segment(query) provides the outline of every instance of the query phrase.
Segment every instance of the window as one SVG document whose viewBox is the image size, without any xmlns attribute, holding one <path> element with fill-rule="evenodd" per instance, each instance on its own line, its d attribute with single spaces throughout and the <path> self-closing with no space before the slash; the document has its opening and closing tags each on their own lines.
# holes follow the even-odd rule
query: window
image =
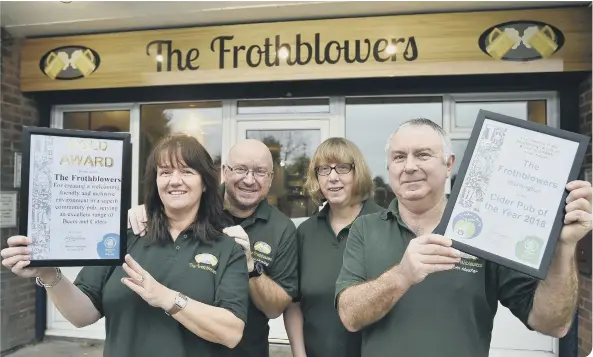
<svg viewBox="0 0 593 357">
<path fill-rule="evenodd" d="M 454 103 L 453 117 L 451 125 L 451 131 L 454 132 L 458 129 L 464 129 L 465 135 L 455 135 L 452 141 L 453 151 L 456 157 L 451 179 L 451 188 L 453 185 L 456 177 L 468 143 L 470 135 L 479 112 L 482 109 L 509 116 L 544 124 L 548 123 L 546 100 L 534 100 L 530 101 L 522 100 L 516 101 L 460 101 Z"/>
<path fill-rule="evenodd" d="M 130 128 L 130 112 L 127 110 L 115 110 L 113 111 L 84 111 L 64 112 L 63 117 L 63 123 L 62 127 L 65 129 L 86 130 L 116 132 L 129 132 Z"/>
<path fill-rule="evenodd" d="M 480 102 L 455 102 L 454 117 L 452 128 L 472 129 L 479 112 L 482 109 L 539 123 L 546 124 L 546 100 L 537 100 L 533 101 L 502 101 Z"/>
<path fill-rule="evenodd" d="M 355 143 L 361 151 L 370 169 L 376 187 L 375 192 L 375 200 L 380 206 L 387 207 L 395 196 L 389 186 L 388 172 L 386 166 L 385 146 L 391 132 L 395 130 L 400 124 L 410 119 L 419 118 L 427 118 L 442 126 L 443 122 L 443 106 L 441 97 L 409 97 L 407 98 L 347 98 L 345 119 L 346 125 L 346 133 L 345 137 Z"/>
<path fill-rule="evenodd" d="M 144 203 L 143 190 L 143 182 L 146 162 L 155 144 L 162 138 L 169 134 L 181 132 L 194 136 L 205 147 L 212 157 L 215 165 L 218 169 L 219 181 L 221 180 L 222 132 L 222 123 L 223 111 L 221 102 L 198 102 L 194 103 L 175 103 L 142 105 L 140 111 L 140 139 L 139 196 L 139 204 Z"/>
<path fill-rule="evenodd" d="M 322 131 L 318 129 L 291 129 L 285 130 L 246 130 L 246 138 L 259 140 L 265 143 L 272 153 L 274 176 L 268 197 L 269 203 L 275 206 L 290 218 L 299 218 L 308 217 L 315 212 L 318 208 L 307 194 L 303 187 L 306 180 L 308 168 L 316 149 L 321 142 Z"/>
</svg>

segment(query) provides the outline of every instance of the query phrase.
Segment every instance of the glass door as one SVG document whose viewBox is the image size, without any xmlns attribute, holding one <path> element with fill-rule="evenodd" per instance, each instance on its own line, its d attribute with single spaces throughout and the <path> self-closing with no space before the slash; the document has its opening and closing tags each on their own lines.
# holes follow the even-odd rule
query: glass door
<svg viewBox="0 0 593 357">
<path fill-rule="evenodd" d="M 254 139 L 264 142 L 271 151 L 273 160 L 274 179 L 268 197 L 268 201 L 293 220 L 297 226 L 319 209 L 306 194 L 303 188 L 309 164 L 319 144 L 329 137 L 329 120 L 288 120 L 245 121 L 237 123 L 237 140 Z"/>
<path fill-rule="evenodd" d="M 312 201 L 303 189 L 309 164 L 319 144 L 330 136 L 330 120 L 318 119 L 301 120 L 293 119 L 283 120 L 261 120 L 237 121 L 236 140 L 253 139 L 259 140 L 265 143 L 271 151 L 274 165 L 274 177 L 268 198 L 269 202 L 293 220 L 297 226 L 320 209 Z M 285 330 L 282 316 L 269 322 L 270 329 L 269 338 L 270 342 L 288 343 L 288 338 Z"/>
<path fill-rule="evenodd" d="M 86 105 L 74 106 L 54 107 L 52 114 L 51 127 L 55 128 L 112 132 L 132 132 L 134 111 L 133 105 L 104 105 L 90 106 Z M 79 329 L 66 320 L 49 299 L 47 299 L 47 335 L 60 336 L 68 336 L 93 339 L 105 339 L 105 327 L 103 318 L 91 325 Z M 69 280 L 73 281 L 81 269 L 80 267 L 63 267 L 62 272 Z M 136 188 L 133 181 L 131 195 L 133 200 Z M 137 175 L 137 170 L 133 170 L 133 175 Z M 137 162 L 133 157 L 134 168 Z"/>
</svg>

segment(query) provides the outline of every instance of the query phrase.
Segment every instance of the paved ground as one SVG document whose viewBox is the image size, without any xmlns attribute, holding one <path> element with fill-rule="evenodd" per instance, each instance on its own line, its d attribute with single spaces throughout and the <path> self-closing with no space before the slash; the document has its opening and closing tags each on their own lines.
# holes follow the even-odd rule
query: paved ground
<svg viewBox="0 0 593 357">
<path fill-rule="evenodd" d="M 96 344 L 89 341 L 70 341 L 52 340 L 24 347 L 16 351 L 6 355 L 12 357 L 42 357 L 102 357 L 102 344 Z"/>
<path fill-rule="evenodd" d="M 92 357 L 102 357 L 102 345 L 100 342 L 86 341 L 79 341 L 49 340 L 38 344 L 24 347 L 16 351 L 6 355 L 6 357 Z M 277 345 L 270 347 L 270 357 L 292 357 L 289 346 Z"/>
</svg>

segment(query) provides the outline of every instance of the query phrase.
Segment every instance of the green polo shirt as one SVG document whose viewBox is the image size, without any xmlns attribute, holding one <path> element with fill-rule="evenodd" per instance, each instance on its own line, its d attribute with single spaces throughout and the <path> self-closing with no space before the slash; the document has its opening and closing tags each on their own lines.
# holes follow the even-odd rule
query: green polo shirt
<svg viewBox="0 0 593 357">
<path fill-rule="evenodd" d="M 519 272 L 473 257 L 465 258 L 452 270 L 430 274 L 421 282 L 411 287 L 384 317 L 363 329 L 362 357 L 382 357 L 386 356 L 409 357 L 487 357 L 489 353 L 493 324 L 499 301 L 528 327 L 527 323 L 538 281 Z M 353 285 L 373 280 L 401 261 L 407 245 L 414 236 L 399 215 L 397 201 L 393 200 L 387 210 L 358 218 L 353 224 L 347 242 L 341 271 L 336 283 L 336 298 L 345 289 Z"/>
<path fill-rule="evenodd" d="M 344 327 L 333 305 L 334 301 L 335 286 L 342 264 L 342 258 L 351 224 L 346 226 L 336 235 L 331 227 L 328 204 L 319 213 L 309 218 L 298 227 L 297 232 L 299 251 L 299 295 L 294 301 L 300 301 L 304 322 L 303 329 L 305 346 L 307 357 L 360 357 L 361 341 L 361 333 L 350 333 Z M 359 215 L 360 216 L 384 210 L 370 199 L 365 201 Z"/>
<path fill-rule="evenodd" d="M 262 263 L 266 268 L 266 274 L 287 293 L 292 299 L 297 295 L 298 283 L 297 267 L 298 263 L 296 233 L 296 228 L 292 220 L 264 199 L 251 216 L 241 221 L 240 224 L 248 235 L 254 260 Z M 269 357 L 269 345 L 268 341 L 269 329 L 267 316 L 250 301 L 249 304 L 247 324 L 242 339 L 237 347 L 231 350 L 229 355 L 235 357 Z"/>
<path fill-rule="evenodd" d="M 74 283 L 80 290 L 88 296 L 101 315 L 105 317 L 106 335 L 104 350 L 104 357 L 129 357 L 133 356 L 152 357 L 217 357 L 230 350 L 224 345 L 213 343 L 199 337 L 190 331 L 160 308 L 152 307 L 137 294 L 122 283 L 121 279 L 127 276 L 120 265 L 116 267 L 84 267 L 78 275 Z M 242 249 L 232 238 L 221 234 L 220 239 L 209 243 L 200 242 L 191 230 L 182 232 L 175 241 L 171 240 L 164 245 L 146 244 L 147 240 L 134 235 L 132 230 L 128 230 L 128 253 L 150 274 L 159 282 L 169 288 L 182 293 L 194 300 L 210 305 L 227 309 L 243 321 L 247 321 L 248 293 L 248 277 L 245 254 Z"/>
</svg>

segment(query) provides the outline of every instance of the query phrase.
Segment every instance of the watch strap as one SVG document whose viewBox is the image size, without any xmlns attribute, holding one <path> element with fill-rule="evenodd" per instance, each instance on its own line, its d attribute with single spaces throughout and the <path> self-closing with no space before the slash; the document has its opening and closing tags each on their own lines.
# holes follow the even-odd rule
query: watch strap
<svg viewBox="0 0 593 357">
<path fill-rule="evenodd" d="M 265 272 L 265 268 L 264 265 L 257 261 L 254 264 L 254 268 L 252 272 L 249 273 L 249 278 L 259 277 L 260 276 Z"/>
<path fill-rule="evenodd" d="M 261 271 L 259 270 L 255 267 L 254 266 L 254 270 L 250 272 L 249 273 L 249 277 L 250 279 L 255 277 L 259 277 L 261 275 Z"/>
</svg>

